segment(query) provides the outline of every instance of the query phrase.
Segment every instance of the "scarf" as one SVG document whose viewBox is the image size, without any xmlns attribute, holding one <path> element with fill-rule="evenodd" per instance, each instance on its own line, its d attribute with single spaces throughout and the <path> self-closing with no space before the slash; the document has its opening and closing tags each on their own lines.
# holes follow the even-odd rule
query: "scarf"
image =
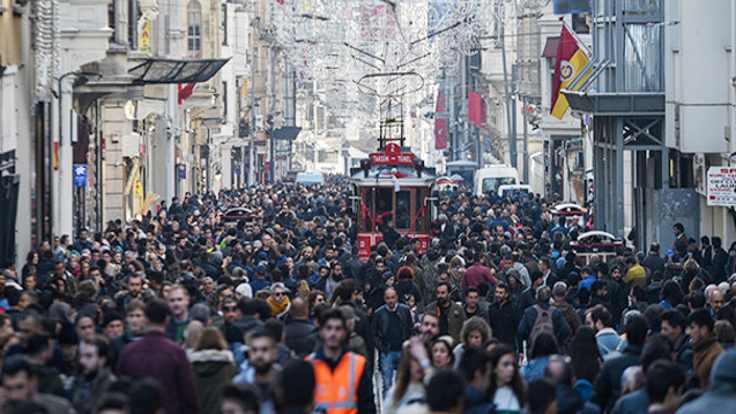
<svg viewBox="0 0 736 414">
<path fill-rule="evenodd" d="M 281 303 L 276 302 L 273 296 L 270 296 L 267 300 L 267 302 L 271 308 L 271 312 L 273 317 L 278 317 L 289 309 L 290 303 L 289 298 L 285 297 Z"/>
</svg>

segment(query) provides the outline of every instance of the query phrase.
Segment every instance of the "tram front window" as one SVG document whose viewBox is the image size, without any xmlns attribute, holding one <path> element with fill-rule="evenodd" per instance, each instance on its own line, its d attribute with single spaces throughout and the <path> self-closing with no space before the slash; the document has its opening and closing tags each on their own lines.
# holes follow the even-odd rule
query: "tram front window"
<svg viewBox="0 0 736 414">
<path fill-rule="evenodd" d="M 393 192 L 391 188 L 378 188 L 375 193 L 375 216 L 379 222 L 385 222 L 385 218 L 392 216 L 393 206 Z"/>
<path fill-rule="evenodd" d="M 411 215 L 411 195 L 409 191 L 400 191 L 396 193 L 396 228 L 401 229 L 407 229 L 410 227 Z"/>
</svg>

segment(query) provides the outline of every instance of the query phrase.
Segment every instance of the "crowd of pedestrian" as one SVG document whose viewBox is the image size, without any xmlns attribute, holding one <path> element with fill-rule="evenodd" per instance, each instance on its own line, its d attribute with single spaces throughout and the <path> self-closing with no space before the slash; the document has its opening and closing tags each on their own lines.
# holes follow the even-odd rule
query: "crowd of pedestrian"
<svg viewBox="0 0 736 414">
<path fill-rule="evenodd" d="M 654 243 L 644 253 L 625 247 L 606 257 L 577 252 L 571 243 L 584 229 L 584 220 L 553 216 L 551 201 L 535 196 L 506 198 L 478 197 L 460 190 L 439 195 L 429 249 L 397 232 L 388 219 L 382 226 L 384 237 L 365 261 L 358 257 L 356 216 L 347 180 L 331 177 L 325 185 L 309 187 L 283 184 L 178 198 L 129 223 L 109 222 L 101 233 L 82 232 L 39 243 L 20 269 L 10 266 L 0 273 L 0 402 L 3 413 L 102 413 L 106 414 L 203 413 L 539 413 L 677 413 L 736 412 L 736 271 L 736 244 L 726 251 L 719 238 L 690 239 L 680 223 L 674 226 L 675 242 L 668 249 Z"/>
</svg>

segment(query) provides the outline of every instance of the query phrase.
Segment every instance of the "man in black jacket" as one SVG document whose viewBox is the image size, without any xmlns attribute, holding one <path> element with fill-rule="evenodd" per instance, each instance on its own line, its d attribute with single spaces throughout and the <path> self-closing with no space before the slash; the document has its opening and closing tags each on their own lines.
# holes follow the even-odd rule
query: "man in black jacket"
<svg viewBox="0 0 736 414">
<path fill-rule="evenodd" d="M 304 299 L 297 297 L 291 302 L 291 306 L 289 312 L 290 317 L 284 328 L 285 343 L 298 357 L 302 358 L 315 350 L 316 346 L 315 338 L 313 334 L 316 328 L 309 320 L 309 313 L 308 304 Z"/>
<path fill-rule="evenodd" d="M 394 288 L 390 287 L 385 290 L 384 295 L 385 304 L 378 308 L 373 319 L 375 344 L 380 353 L 381 372 L 383 377 L 383 391 L 387 391 L 393 383 L 393 375 L 398 367 L 403 343 L 411 337 L 412 319 L 409 308 L 405 305 L 398 303 L 398 293 Z"/>
<path fill-rule="evenodd" d="M 518 313 L 516 307 L 510 299 L 508 285 L 504 282 L 499 282 L 495 289 L 495 301 L 489 308 L 489 323 L 492 329 L 493 335 L 501 342 L 515 347 L 516 336 L 518 324 Z"/>
</svg>

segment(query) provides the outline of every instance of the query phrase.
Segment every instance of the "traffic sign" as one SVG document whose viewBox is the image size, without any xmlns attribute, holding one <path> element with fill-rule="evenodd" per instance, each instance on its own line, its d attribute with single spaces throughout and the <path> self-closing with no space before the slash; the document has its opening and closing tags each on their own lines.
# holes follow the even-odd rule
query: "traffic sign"
<svg viewBox="0 0 736 414">
<path fill-rule="evenodd" d="M 78 188 L 85 187 L 87 186 L 88 170 L 88 166 L 85 164 L 74 164 L 73 169 L 73 178 L 74 186 Z"/>
</svg>

